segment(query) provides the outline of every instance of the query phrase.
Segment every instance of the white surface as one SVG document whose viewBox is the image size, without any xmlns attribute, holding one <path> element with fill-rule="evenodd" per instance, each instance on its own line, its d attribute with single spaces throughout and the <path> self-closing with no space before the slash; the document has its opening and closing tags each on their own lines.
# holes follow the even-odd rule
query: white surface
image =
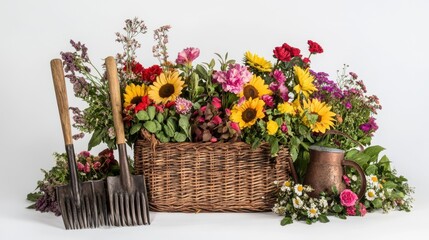
<svg viewBox="0 0 429 240">
<path fill-rule="evenodd" d="M 0 150 L 1 156 L 0 239 L 101 239 L 162 239 L 173 237 L 177 239 L 211 239 L 224 238 L 244 239 L 328 237 L 339 239 L 400 239 L 406 237 L 419 238 L 427 225 L 429 190 L 427 185 L 428 157 L 428 113 L 427 100 L 429 85 L 428 69 L 429 41 L 427 26 L 429 5 L 427 1 L 319 1 L 315 0 L 299 1 L 119 1 L 1 1 L 0 7 L 0 67 L 1 71 L 0 102 Z M 152 30 L 164 24 L 172 25 L 169 48 L 172 61 L 181 49 L 192 46 L 201 48 L 200 61 L 208 61 L 216 53 L 229 52 L 231 57 L 240 60 L 246 49 L 271 59 L 272 49 L 286 42 L 301 49 L 306 54 L 308 38 L 320 43 L 326 52 L 321 55 L 312 57 L 312 68 L 317 71 L 326 71 L 334 77 L 344 62 L 365 81 L 370 92 L 378 95 L 384 108 L 378 116 L 379 129 L 373 143 L 383 145 L 399 173 L 405 175 L 416 188 L 415 210 L 410 213 L 396 212 L 386 215 L 376 213 L 343 221 L 333 218 L 331 223 L 309 226 L 299 223 L 286 227 L 279 227 L 280 218 L 271 213 L 257 214 L 153 214 L 153 224 L 149 227 L 118 228 L 76 231 L 64 231 L 61 219 L 48 214 L 41 214 L 26 209 L 25 195 L 34 189 L 37 180 L 43 178 L 39 168 L 50 169 L 53 163 L 51 155 L 54 151 L 63 151 L 62 138 L 49 67 L 49 60 L 59 57 L 59 52 L 71 50 L 68 43 L 69 38 L 87 43 L 91 59 L 99 66 L 104 58 L 121 50 L 121 46 L 114 42 L 114 33 L 121 30 L 124 19 L 136 16 L 145 19 L 150 32 L 142 38 L 143 48 L 138 52 L 139 60 L 147 66 L 157 62 L 151 55 Z M 69 92 L 70 105 L 83 105 Z M 87 139 L 76 143 L 76 149 L 83 150 L 87 143 Z"/>
</svg>

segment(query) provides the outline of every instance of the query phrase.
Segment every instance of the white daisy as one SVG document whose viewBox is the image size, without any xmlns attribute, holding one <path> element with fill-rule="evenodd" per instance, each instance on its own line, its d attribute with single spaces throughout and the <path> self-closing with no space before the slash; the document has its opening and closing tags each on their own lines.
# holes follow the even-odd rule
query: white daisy
<svg viewBox="0 0 429 240">
<path fill-rule="evenodd" d="M 317 218 L 319 214 L 319 211 L 313 203 L 309 209 L 308 209 L 307 213 L 309 218 Z"/>
<path fill-rule="evenodd" d="M 301 196 L 304 189 L 302 185 L 300 184 L 296 184 L 298 185 L 295 185 L 294 189 L 296 194 L 299 196 Z"/>
<path fill-rule="evenodd" d="M 285 192 L 286 191 L 288 191 L 288 193 L 291 189 L 292 184 L 291 181 L 286 181 L 283 183 L 283 187 L 282 185 L 281 190 Z"/>
<path fill-rule="evenodd" d="M 374 175 L 369 175 L 371 176 L 367 176 L 367 183 L 372 187 L 378 187 L 379 182 L 378 181 L 378 177 Z"/>
<path fill-rule="evenodd" d="M 351 180 L 353 181 L 357 181 L 357 176 L 356 175 L 352 175 Z"/>
<path fill-rule="evenodd" d="M 274 182 L 275 185 L 278 185 L 278 181 L 276 179 Z"/>
<path fill-rule="evenodd" d="M 375 190 L 374 189 L 370 189 L 366 191 L 365 196 L 367 200 L 372 201 L 377 197 L 376 194 Z"/>
<path fill-rule="evenodd" d="M 303 201 L 298 197 L 296 197 L 291 200 L 293 200 L 293 204 L 294 208 L 300 209 L 303 205 Z"/>
</svg>

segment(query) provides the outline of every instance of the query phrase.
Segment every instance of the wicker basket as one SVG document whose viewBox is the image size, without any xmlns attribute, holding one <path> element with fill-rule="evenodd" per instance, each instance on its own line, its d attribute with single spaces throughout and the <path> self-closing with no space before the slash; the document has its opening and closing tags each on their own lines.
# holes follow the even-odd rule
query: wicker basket
<svg viewBox="0 0 429 240">
<path fill-rule="evenodd" d="M 269 145 L 264 145 L 252 151 L 248 144 L 242 142 L 230 143 L 160 143 L 152 144 L 146 140 L 138 140 L 135 145 L 135 166 L 136 174 L 144 174 L 148 190 L 149 202 L 151 210 L 166 212 L 253 212 L 269 211 L 272 207 L 275 200 L 273 193 L 275 189 L 273 182 L 277 180 L 283 181 L 291 178 L 296 179 L 296 175 L 287 148 L 282 148 L 276 158 L 270 158 Z"/>
</svg>

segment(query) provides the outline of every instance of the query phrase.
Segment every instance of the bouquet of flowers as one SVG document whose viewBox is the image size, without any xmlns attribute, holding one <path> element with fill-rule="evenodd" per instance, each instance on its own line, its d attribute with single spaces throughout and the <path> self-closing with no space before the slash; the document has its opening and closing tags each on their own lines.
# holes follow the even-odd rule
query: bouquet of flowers
<svg viewBox="0 0 429 240">
<path fill-rule="evenodd" d="M 388 209 L 399 206 L 408 211 L 411 202 L 404 200 L 412 191 L 403 177 L 397 177 L 395 172 L 391 170 L 387 156 L 378 161 L 378 154 L 382 149 L 360 152 L 353 150 L 357 143 L 368 146 L 374 133 L 378 128 L 375 117 L 381 106 L 376 95 L 369 95 L 363 82 L 354 72 L 347 72 L 347 65 L 338 74 L 338 81 L 332 81 L 326 73 L 313 71 L 311 67 L 311 56 L 323 53 L 323 48 L 316 42 L 308 40 L 308 55 L 304 56 L 301 50 L 286 43 L 273 48 L 272 61 L 249 51 L 245 52 L 242 63 L 216 53 L 217 58 L 201 64 L 194 64 L 200 53 L 199 48 L 189 47 L 178 53 L 175 61 L 170 61 L 167 47 L 169 26 L 162 26 L 154 31 L 155 44 L 151 51 L 160 64 L 146 66 L 135 54 L 141 46 L 137 38 L 148 32 L 144 22 L 136 18 L 125 22 L 124 33 L 116 33 L 116 41 L 122 44 L 124 52 L 116 55 L 123 101 L 123 114 L 127 143 L 131 146 L 143 135 L 151 135 L 160 142 L 227 142 L 244 141 L 254 149 L 262 143 L 269 143 L 272 157 L 276 155 L 282 146 L 288 147 L 299 176 L 304 176 L 309 159 L 309 146 L 315 143 L 348 151 L 347 158 L 358 162 L 370 178 L 374 176 L 384 182 L 384 198 L 381 197 L 380 187 L 368 189 L 366 201 L 361 204 L 357 200 L 349 206 L 339 204 L 342 193 L 337 196 L 323 196 L 319 199 L 309 198 L 305 192 L 311 190 L 311 186 L 295 185 L 291 182 L 279 184 L 278 202 L 274 208 L 275 212 L 289 216 L 288 222 L 293 219 L 318 219 L 326 222 L 326 215 L 332 212 L 340 216 L 351 215 L 352 210 L 346 207 L 356 206 L 355 211 L 362 216 L 366 209 Z M 87 48 L 84 43 L 71 41 L 74 51 L 61 53 L 67 77 L 73 85 L 75 96 L 89 104 L 84 110 L 72 108 L 74 122 L 73 126 L 80 131 L 74 138 L 82 138 L 84 133 L 93 134 L 88 145 L 88 150 L 103 142 L 111 149 L 115 148 L 115 137 L 106 78 L 106 74 L 96 68 L 89 58 Z M 324 134 L 332 128 L 350 136 L 352 140 Z M 358 180 L 350 182 L 350 188 L 355 192 Z M 355 173 L 350 169 L 346 177 L 352 180 Z M 380 196 L 380 201 L 375 201 L 373 196 Z M 297 192 L 291 189 L 302 189 Z"/>
</svg>

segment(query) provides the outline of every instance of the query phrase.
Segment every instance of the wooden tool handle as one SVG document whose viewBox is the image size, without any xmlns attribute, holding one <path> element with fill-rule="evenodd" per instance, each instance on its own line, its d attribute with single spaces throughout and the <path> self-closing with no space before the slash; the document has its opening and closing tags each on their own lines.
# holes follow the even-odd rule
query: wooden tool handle
<svg viewBox="0 0 429 240">
<path fill-rule="evenodd" d="M 53 59 L 50 63 L 51 67 L 51 71 L 54 85 L 57 102 L 59 112 L 65 145 L 69 145 L 72 144 L 71 126 L 70 121 L 68 105 L 68 101 L 64 75 L 62 61 L 59 59 Z"/>
<path fill-rule="evenodd" d="M 122 117 L 122 103 L 120 93 L 120 87 L 118 78 L 117 69 L 116 63 L 114 58 L 110 56 L 105 59 L 105 61 L 107 72 L 107 76 L 109 84 L 110 95 L 113 114 L 114 126 L 116 134 L 116 140 L 117 144 L 121 144 L 125 143 L 124 128 Z"/>
</svg>

